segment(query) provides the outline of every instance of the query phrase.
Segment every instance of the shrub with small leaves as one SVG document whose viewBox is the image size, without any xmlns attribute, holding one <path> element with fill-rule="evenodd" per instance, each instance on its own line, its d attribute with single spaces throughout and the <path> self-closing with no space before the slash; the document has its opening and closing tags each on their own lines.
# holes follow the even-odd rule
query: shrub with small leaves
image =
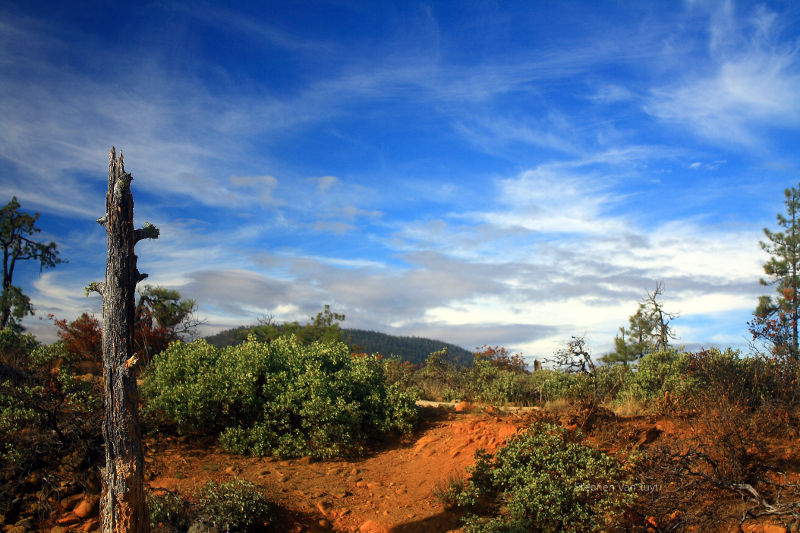
<svg viewBox="0 0 800 533">
<path fill-rule="evenodd" d="M 147 490 L 146 497 L 151 527 L 157 528 L 162 531 L 186 531 L 189 525 L 187 515 L 189 503 L 178 495 L 168 491 L 157 495 Z"/>
<path fill-rule="evenodd" d="M 304 344 L 294 337 L 283 337 L 270 342 L 261 342 L 251 337 L 240 345 L 219 350 L 201 340 L 190 344 L 174 343 L 165 351 L 155 357 L 146 375 L 142 390 L 146 399 L 145 412 L 157 421 L 175 423 L 183 431 L 220 431 L 220 443 L 227 449 L 236 453 L 288 457 L 309 455 L 327 458 L 360 451 L 367 439 L 392 431 L 410 432 L 417 417 L 414 395 L 387 381 L 384 367 L 377 356 L 352 355 L 344 342 L 319 342 Z"/>
<path fill-rule="evenodd" d="M 201 489 L 199 504 L 200 511 L 207 521 L 220 530 L 227 533 L 252 531 L 271 519 L 272 505 L 258 490 L 255 485 L 245 480 L 235 479 L 233 481 L 218 483 L 210 481 Z"/>
<path fill-rule="evenodd" d="M 630 489 L 625 470 L 609 456 L 581 442 L 580 432 L 571 433 L 557 425 L 537 422 L 523 433 L 513 436 L 494 456 L 479 450 L 464 489 L 454 498 L 458 506 L 466 511 L 464 522 L 466 531 L 473 533 L 540 531 L 597 531 L 610 524 L 636 497 Z"/>
</svg>

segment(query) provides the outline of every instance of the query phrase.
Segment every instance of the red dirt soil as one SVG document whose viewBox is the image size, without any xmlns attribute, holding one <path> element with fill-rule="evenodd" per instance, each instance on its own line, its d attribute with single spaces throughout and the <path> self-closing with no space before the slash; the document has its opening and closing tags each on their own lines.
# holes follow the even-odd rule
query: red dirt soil
<svg viewBox="0 0 800 533">
<path fill-rule="evenodd" d="M 685 442 L 698 430 L 686 422 L 651 416 L 618 417 L 602 409 L 592 420 L 575 411 L 546 412 L 540 409 L 520 414 L 503 413 L 492 408 L 471 411 L 440 407 L 423 407 L 423 421 L 412 436 L 378 443 L 360 458 L 315 461 L 308 457 L 291 460 L 246 457 L 224 453 L 213 438 L 205 437 L 156 435 L 145 439 L 146 481 L 153 493 L 166 489 L 192 499 L 209 480 L 226 481 L 238 478 L 253 482 L 279 507 L 275 517 L 265 530 L 292 533 L 350 532 L 373 533 L 452 533 L 460 531 L 458 515 L 447 510 L 435 494 L 437 487 L 444 487 L 454 476 L 463 478 L 467 467 L 473 463 L 476 450 L 482 448 L 492 453 L 509 437 L 541 416 L 556 420 L 571 430 L 581 427 L 588 433 L 587 442 L 610 454 L 633 447 L 651 447 L 663 441 Z M 674 529 L 671 523 L 657 524 L 652 516 L 634 514 L 622 528 L 636 531 L 681 530 L 694 532 L 737 530 L 744 503 L 736 497 L 709 494 L 695 501 L 695 507 L 718 510 L 718 514 L 735 517 L 710 529 L 689 524 Z M 800 449 L 796 446 L 798 430 L 790 439 L 775 439 L 758 451 L 765 461 L 778 460 L 790 483 L 800 483 Z M 787 529 L 784 521 L 765 516 L 743 524 L 743 530 L 755 533 L 800 531 L 800 521 Z M 71 512 L 52 518 L 48 525 L 61 525 L 59 531 L 98 531 L 97 518 L 80 520 Z"/>
<path fill-rule="evenodd" d="M 155 476 L 148 481 L 152 491 L 165 488 L 189 497 L 209 480 L 226 481 L 235 477 L 248 480 L 263 488 L 285 511 L 274 525 L 287 531 L 349 531 L 407 533 L 445 532 L 459 529 L 458 519 L 432 494 L 437 484 L 443 484 L 453 475 L 464 474 L 465 468 L 473 462 L 475 451 L 481 447 L 493 453 L 505 439 L 516 432 L 520 420 L 512 417 L 501 418 L 483 413 L 464 413 L 441 409 L 433 417 L 427 408 L 426 423 L 408 440 L 393 443 L 353 460 L 312 461 L 308 458 L 280 461 L 269 458 L 250 458 L 223 453 L 211 440 L 200 442 L 169 437 L 147 443 L 147 467 Z"/>
</svg>

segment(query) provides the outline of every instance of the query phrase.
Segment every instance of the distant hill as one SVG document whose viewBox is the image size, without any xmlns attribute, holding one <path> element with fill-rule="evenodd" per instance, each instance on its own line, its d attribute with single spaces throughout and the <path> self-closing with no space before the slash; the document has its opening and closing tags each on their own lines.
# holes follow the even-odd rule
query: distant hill
<svg viewBox="0 0 800 533">
<path fill-rule="evenodd" d="M 419 364 L 425 361 L 428 355 L 443 348 L 447 348 L 448 358 L 451 362 L 460 365 L 467 365 L 473 362 L 473 353 L 458 346 L 441 341 L 425 338 L 398 336 L 372 331 L 342 328 L 345 341 L 359 351 L 371 354 L 376 353 L 386 356 L 395 355 L 414 364 Z M 236 328 L 226 330 L 204 338 L 208 343 L 218 347 L 224 347 L 234 345 L 241 342 L 250 326 L 241 326 Z"/>
<path fill-rule="evenodd" d="M 407 361 L 416 364 L 424 362 L 430 353 L 447 348 L 448 358 L 451 362 L 460 365 L 467 365 L 473 363 L 473 353 L 455 345 L 432 339 L 415 337 L 396 336 L 378 332 L 355 329 L 343 329 L 345 341 L 352 346 L 366 353 L 378 353 L 384 355 L 396 355 Z"/>
</svg>

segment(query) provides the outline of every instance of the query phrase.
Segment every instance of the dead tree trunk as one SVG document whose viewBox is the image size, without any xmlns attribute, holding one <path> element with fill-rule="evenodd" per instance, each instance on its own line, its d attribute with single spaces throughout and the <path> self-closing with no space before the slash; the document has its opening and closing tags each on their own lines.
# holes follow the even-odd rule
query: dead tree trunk
<svg viewBox="0 0 800 533">
<path fill-rule="evenodd" d="M 133 350 L 133 333 L 136 284 L 147 276 L 138 272 L 134 245 L 143 238 L 158 238 L 158 229 L 148 223 L 143 229 L 133 230 L 133 199 L 130 189 L 131 175 L 125 172 L 122 154 L 117 158 L 113 147 L 109 155 L 108 186 L 105 215 L 97 221 L 106 228 L 108 249 L 105 283 L 93 283 L 89 288 L 100 293 L 103 300 L 103 370 L 105 406 L 103 428 L 106 456 L 106 464 L 103 476 L 104 486 L 101 509 L 102 531 L 106 533 L 150 532 L 144 492 L 143 455 L 138 410 L 139 399 L 136 378 L 137 357 Z"/>
</svg>

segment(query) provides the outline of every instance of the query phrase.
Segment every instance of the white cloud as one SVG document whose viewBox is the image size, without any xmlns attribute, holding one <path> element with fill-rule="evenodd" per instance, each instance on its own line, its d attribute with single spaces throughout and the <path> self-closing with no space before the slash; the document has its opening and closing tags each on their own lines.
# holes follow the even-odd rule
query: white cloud
<svg viewBox="0 0 800 533">
<path fill-rule="evenodd" d="M 498 212 L 489 212 L 482 215 L 482 219 L 491 224 L 503 227 L 521 227 L 531 231 L 553 234 L 601 234 L 625 229 L 624 222 L 608 214 L 613 202 L 607 177 L 599 175 L 575 176 L 562 166 L 541 165 L 535 169 L 526 171 L 514 178 L 501 180 L 499 184 L 501 203 L 508 208 Z"/>
<path fill-rule="evenodd" d="M 259 203 L 263 206 L 277 203 L 274 197 L 274 192 L 278 184 L 278 180 L 274 177 L 270 175 L 264 175 L 262 176 L 233 176 L 229 179 L 233 185 L 244 189 L 252 193 L 255 198 L 258 198 Z"/>
<path fill-rule="evenodd" d="M 757 8 L 748 28 L 737 27 L 732 3 L 725 3 L 722 9 L 715 13 L 710 26 L 710 47 L 711 61 L 709 67 L 688 75 L 678 83 L 653 90 L 650 100 L 645 107 L 648 112 L 659 118 L 684 124 L 699 134 L 717 142 L 733 142 L 744 145 L 761 145 L 760 129 L 764 127 L 796 127 L 800 122 L 800 64 L 798 60 L 798 47 L 796 42 L 779 43 L 778 38 L 781 28 L 777 27 L 775 14 Z"/>
</svg>

